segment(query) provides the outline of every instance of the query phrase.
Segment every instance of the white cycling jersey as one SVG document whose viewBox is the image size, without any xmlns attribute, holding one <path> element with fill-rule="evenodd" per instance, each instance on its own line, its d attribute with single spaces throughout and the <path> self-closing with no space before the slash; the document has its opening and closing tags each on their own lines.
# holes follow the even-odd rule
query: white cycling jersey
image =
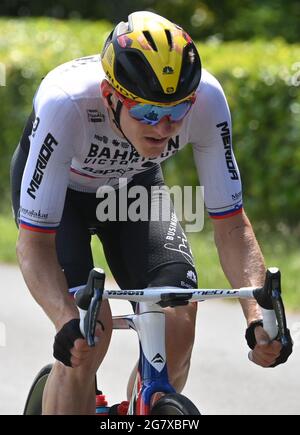
<svg viewBox="0 0 300 435">
<path fill-rule="evenodd" d="M 35 121 L 30 138 L 30 150 L 22 181 L 20 211 L 20 226 L 34 231 L 55 232 L 61 221 L 67 187 L 80 192 L 96 192 L 101 185 L 108 185 L 118 187 L 120 178 L 126 178 L 129 182 L 134 175 L 146 171 L 154 163 L 159 163 L 172 156 L 189 143 L 193 146 L 195 164 L 198 171 L 200 183 L 204 188 L 206 208 L 212 218 L 222 219 L 242 211 L 242 197 L 240 176 L 233 152 L 231 140 L 231 118 L 226 98 L 218 81 L 210 74 L 204 70 L 197 92 L 196 102 L 184 120 L 180 132 L 170 140 L 161 156 L 154 158 L 142 158 L 125 139 L 117 135 L 111 127 L 108 115 L 101 96 L 100 84 L 105 75 L 101 65 L 100 56 L 96 55 L 71 61 L 56 68 L 44 78 L 34 98 Z"/>
</svg>

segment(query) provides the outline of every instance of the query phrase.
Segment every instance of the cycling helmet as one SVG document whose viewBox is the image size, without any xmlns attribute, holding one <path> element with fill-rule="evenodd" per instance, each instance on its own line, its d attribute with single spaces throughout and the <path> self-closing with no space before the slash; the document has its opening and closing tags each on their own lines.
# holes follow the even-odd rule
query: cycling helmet
<svg viewBox="0 0 300 435">
<path fill-rule="evenodd" d="M 150 12 L 141 11 L 130 14 L 127 22 L 120 22 L 107 38 L 101 55 L 102 63 L 106 76 L 112 87 L 124 96 L 140 103 L 163 105 L 177 104 L 191 97 L 195 91 L 201 79 L 201 61 L 195 45 L 189 35 L 177 25 L 158 15 Z"/>
</svg>

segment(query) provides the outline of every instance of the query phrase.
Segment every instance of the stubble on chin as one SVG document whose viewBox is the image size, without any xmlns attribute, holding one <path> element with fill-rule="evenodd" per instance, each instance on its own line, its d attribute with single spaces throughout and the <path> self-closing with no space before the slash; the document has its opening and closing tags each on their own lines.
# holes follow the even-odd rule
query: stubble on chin
<svg viewBox="0 0 300 435">
<path fill-rule="evenodd" d="M 156 158 L 160 157 L 164 150 L 163 149 L 159 151 L 155 150 L 150 150 L 144 153 L 144 157 L 149 158 Z"/>
<path fill-rule="evenodd" d="M 142 157 L 149 158 L 156 158 L 160 157 L 163 153 L 166 147 L 166 145 L 163 146 L 158 148 L 157 147 L 153 147 L 150 145 L 145 144 L 140 150 L 140 151 L 137 150 Z"/>
</svg>

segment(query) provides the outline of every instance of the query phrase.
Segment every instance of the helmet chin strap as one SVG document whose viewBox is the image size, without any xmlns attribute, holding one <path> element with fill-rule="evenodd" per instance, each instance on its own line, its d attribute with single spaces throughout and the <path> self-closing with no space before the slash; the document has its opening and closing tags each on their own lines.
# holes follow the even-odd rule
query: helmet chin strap
<svg viewBox="0 0 300 435">
<path fill-rule="evenodd" d="M 111 94 L 110 95 L 106 97 L 111 110 L 113 114 L 113 118 L 112 120 L 115 125 L 132 148 L 132 150 L 136 151 L 135 147 L 134 146 L 130 140 L 127 137 L 123 131 L 123 130 L 121 127 L 120 122 L 121 110 L 123 106 L 123 104 L 119 99 L 118 101 L 115 109 L 112 107 Z"/>
</svg>

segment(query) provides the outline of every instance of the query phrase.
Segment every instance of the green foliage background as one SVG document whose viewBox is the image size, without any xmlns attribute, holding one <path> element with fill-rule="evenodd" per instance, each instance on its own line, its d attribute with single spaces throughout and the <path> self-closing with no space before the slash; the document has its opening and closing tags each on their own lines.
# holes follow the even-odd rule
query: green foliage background
<svg viewBox="0 0 300 435">
<path fill-rule="evenodd" d="M 267 40 L 280 36 L 289 42 L 300 42 L 300 4 L 298 0 L 185 0 L 97 0 L 90 2 L 79 0 L 2 0 L 0 4 L 0 16 L 49 16 L 59 18 L 81 18 L 94 20 L 105 19 L 113 23 L 126 20 L 129 13 L 139 10 L 149 10 L 165 16 L 182 26 L 191 34 L 193 38 L 201 40 L 213 36 L 223 40 L 249 39 L 258 36 Z"/>
<path fill-rule="evenodd" d="M 236 155 L 242 175 L 247 211 L 252 219 L 274 225 L 283 222 L 291 226 L 297 225 L 299 220 L 300 198 L 300 149 L 299 145 L 300 131 L 300 45 L 288 44 L 281 39 L 275 39 L 268 43 L 260 40 L 222 43 L 213 38 L 210 42 L 198 44 L 204 67 L 217 76 L 225 91 L 232 112 L 233 122 L 233 140 Z M 7 208 L 8 198 L 9 162 L 20 137 L 25 121 L 31 110 L 32 99 L 41 78 L 57 65 L 74 58 L 100 52 L 104 40 L 112 26 L 106 21 L 91 22 L 76 20 L 64 21 L 53 19 L 38 19 L 0 19 L 0 61 L 6 66 L 6 87 L 0 87 L 0 145 L 1 149 L 0 168 L 0 209 Z M 165 168 L 168 184 L 197 185 L 197 177 L 192 158 L 191 148 L 187 146 L 186 150 L 167 162 Z"/>
</svg>

